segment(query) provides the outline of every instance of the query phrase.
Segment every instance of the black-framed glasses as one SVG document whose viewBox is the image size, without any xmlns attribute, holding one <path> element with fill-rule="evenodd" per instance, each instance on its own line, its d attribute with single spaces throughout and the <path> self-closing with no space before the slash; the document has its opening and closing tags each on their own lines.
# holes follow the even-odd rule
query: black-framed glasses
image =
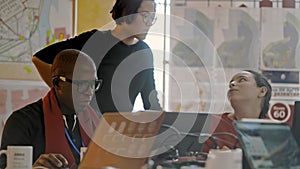
<svg viewBox="0 0 300 169">
<path fill-rule="evenodd" d="M 139 13 L 143 18 L 144 23 L 148 26 L 150 26 L 154 25 L 157 19 L 156 13 L 154 12 L 141 12 Z"/>
<path fill-rule="evenodd" d="M 69 79 L 64 76 L 60 75 L 56 75 L 58 76 L 54 76 L 53 78 L 57 78 L 62 81 L 64 82 L 68 82 L 72 84 L 75 84 L 77 86 L 77 90 L 79 93 L 83 93 L 90 89 L 90 88 L 94 89 L 94 91 L 100 90 L 99 89 L 101 85 L 103 80 L 102 79 L 90 80 L 75 80 Z"/>
</svg>

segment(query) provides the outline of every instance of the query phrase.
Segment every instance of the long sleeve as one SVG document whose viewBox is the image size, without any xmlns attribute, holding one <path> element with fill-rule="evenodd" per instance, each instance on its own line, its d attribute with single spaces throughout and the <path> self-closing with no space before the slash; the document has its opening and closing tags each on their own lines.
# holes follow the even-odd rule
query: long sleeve
<svg viewBox="0 0 300 169">
<path fill-rule="evenodd" d="M 97 30 L 93 30 L 81 34 L 79 35 L 64 41 L 58 42 L 50 45 L 42 49 L 34 54 L 33 57 L 36 57 L 45 62 L 49 64 L 52 64 L 56 55 L 61 51 L 67 49 L 76 49 L 81 50 L 85 44 L 86 42 Z"/>
<path fill-rule="evenodd" d="M 13 112 L 6 122 L 2 135 L 1 145 L 1 149 L 6 149 L 8 145 L 26 145 L 33 146 L 33 162 L 37 159 L 39 155 L 43 153 L 45 149 L 44 127 L 43 123 L 42 100 L 40 100 L 27 106 L 17 111 Z M 3 168 L 6 164 L 1 155 L 0 162 L 0 167 Z"/>
<path fill-rule="evenodd" d="M 154 73 L 154 69 L 150 69 L 148 70 L 147 71 L 146 82 L 145 82 L 141 92 L 141 96 L 143 101 L 145 111 L 146 110 L 162 110 L 161 106 L 160 106 L 158 97 L 158 93 L 155 86 Z"/>
</svg>

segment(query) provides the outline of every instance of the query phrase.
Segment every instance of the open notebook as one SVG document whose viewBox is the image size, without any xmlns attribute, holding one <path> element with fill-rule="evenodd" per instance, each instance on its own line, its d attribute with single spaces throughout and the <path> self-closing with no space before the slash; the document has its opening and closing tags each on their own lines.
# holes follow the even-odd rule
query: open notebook
<svg viewBox="0 0 300 169">
<path fill-rule="evenodd" d="M 164 116 L 164 112 L 149 112 L 127 113 L 105 113 L 101 119 L 99 124 L 83 158 L 78 169 L 97 169 L 110 166 L 122 169 L 137 169 L 144 165 L 146 160 L 149 156 L 156 136 L 161 126 Z"/>
<path fill-rule="evenodd" d="M 300 157 L 299 148 L 292 133 L 289 125 L 285 124 L 265 122 L 251 122 L 235 121 L 234 124 L 235 129 L 237 132 L 241 145 L 249 164 L 252 169 L 261 169 L 265 168 L 272 169 L 286 169 L 291 168 L 300 169 Z"/>
</svg>

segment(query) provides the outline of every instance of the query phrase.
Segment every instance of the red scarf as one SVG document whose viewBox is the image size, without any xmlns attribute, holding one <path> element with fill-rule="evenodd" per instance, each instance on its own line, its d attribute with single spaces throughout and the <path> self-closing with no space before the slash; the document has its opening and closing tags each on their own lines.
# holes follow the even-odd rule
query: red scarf
<svg viewBox="0 0 300 169">
<path fill-rule="evenodd" d="M 65 135 L 65 128 L 61 110 L 60 110 L 55 94 L 53 87 L 43 99 L 44 122 L 45 126 L 45 145 L 46 143 L 45 153 L 61 153 L 68 161 L 70 167 L 76 165 L 75 160 L 72 153 L 67 139 Z M 90 141 L 90 137 L 93 135 L 94 129 L 97 126 L 99 119 L 93 109 L 89 105 L 86 112 L 79 112 L 78 117 L 80 126 L 80 130 L 83 141 L 85 145 L 88 145 Z"/>
</svg>

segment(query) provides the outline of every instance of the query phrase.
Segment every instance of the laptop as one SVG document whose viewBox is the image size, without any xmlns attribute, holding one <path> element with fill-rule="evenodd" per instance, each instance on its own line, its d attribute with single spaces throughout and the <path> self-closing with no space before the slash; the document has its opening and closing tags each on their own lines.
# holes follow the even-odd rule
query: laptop
<svg viewBox="0 0 300 169">
<path fill-rule="evenodd" d="M 140 169 L 145 164 L 146 160 L 149 156 L 156 136 L 159 131 L 161 125 L 164 118 L 164 112 L 139 112 L 133 113 L 129 112 L 121 113 L 111 112 L 113 113 L 105 113 L 102 117 L 91 141 L 79 166 L 79 169 L 98 169 L 108 167 L 113 167 L 121 169 Z"/>
<path fill-rule="evenodd" d="M 292 132 L 297 142 L 299 147 L 300 147 L 300 101 L 295 101 L 294 108 L 293 118 L 292 127 Z"/>
<path fill-rule="evenodd" d="M 155 153 L 157 153 L 153 155 L 162 154 L 171 150 L 174 150 L 173 154 L 179 156 L 188 156 L 202 151 L 202 144 L 199 143 L 199 137 L 200 133 L 208 133 L 205 131 L 209 128 L 208 121 L 208 113 L 204 113 L 182 112 L 165 112 L 165 117 L 155 141 L 153 148 L 152 148 Z"/>
<path fill-rule="evenodd" d="M 289 169 L 291 168 L 300 169 L 300 151 L 295 139 L 288 124 L 284 124 L 267 122 L 263 122 L 255 121 L 257 122 L 234 121 L 234 127 L 236 131 L 242 148 L 249 164 L 250 168 L 255 169 L 266 169 L 264 168 L 273 169 Z"/>
</svg>

